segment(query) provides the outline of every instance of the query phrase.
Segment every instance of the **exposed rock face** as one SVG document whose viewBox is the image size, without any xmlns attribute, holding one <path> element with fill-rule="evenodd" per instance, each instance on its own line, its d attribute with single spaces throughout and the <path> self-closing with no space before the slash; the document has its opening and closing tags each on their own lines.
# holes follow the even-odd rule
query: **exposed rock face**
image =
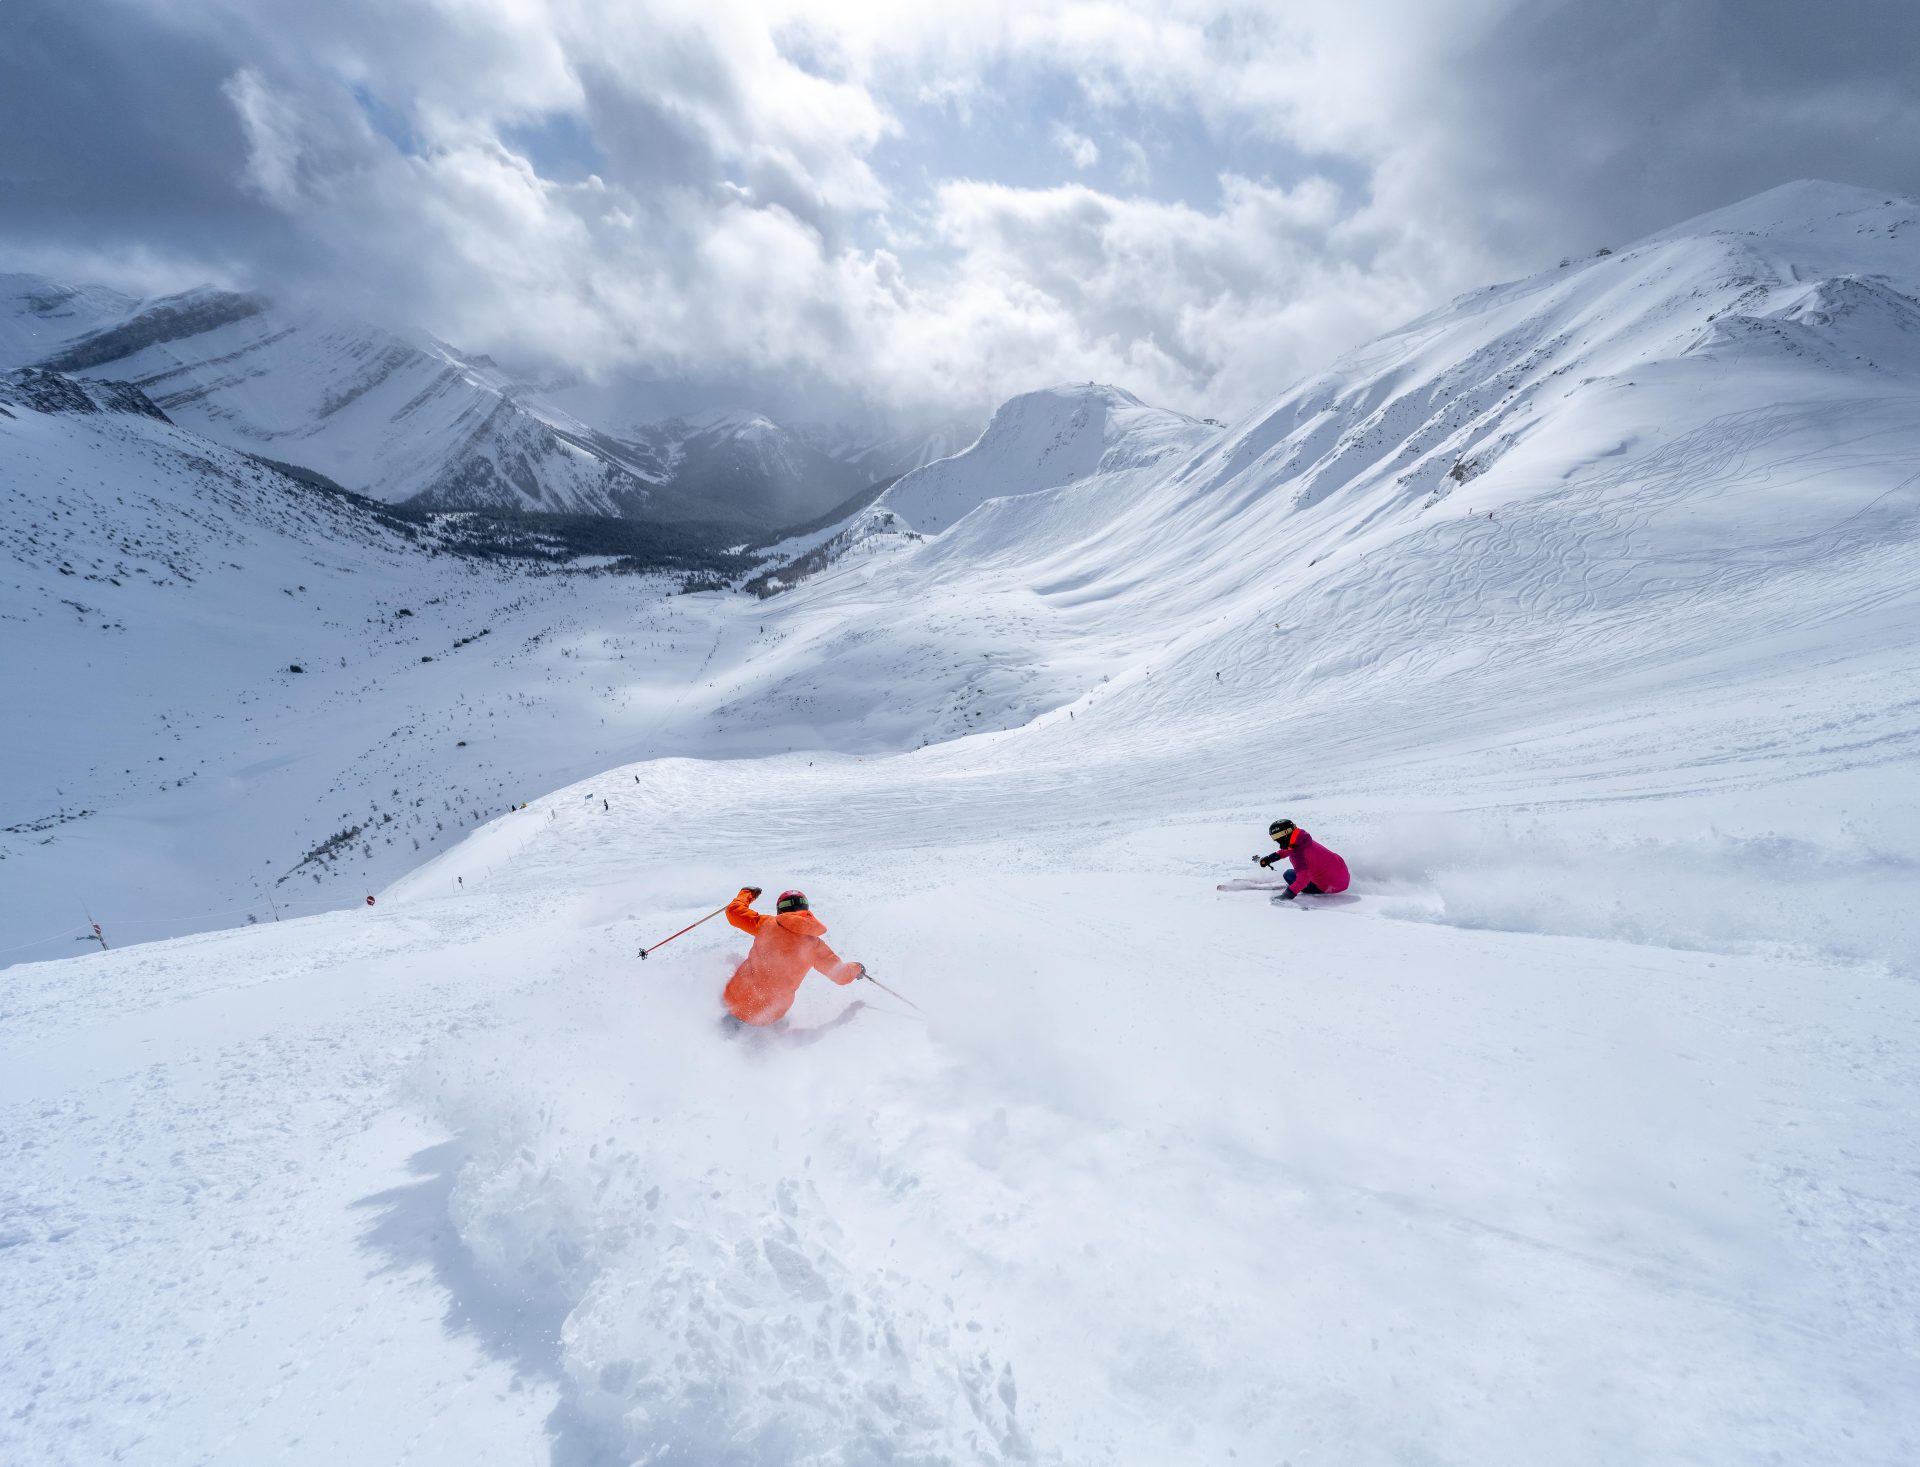
<svg viewBox="0 0 1920 1467">
<path fill-rule="evenodd" d="M 116 412 L 137 414 L 165 422 L 170 421 L 141 389 L 127 382 L 79 380 L 58 372 L 33 367 L 0 373 L 0 402 L 44 413 L 79 413 Z"/>
</svg>

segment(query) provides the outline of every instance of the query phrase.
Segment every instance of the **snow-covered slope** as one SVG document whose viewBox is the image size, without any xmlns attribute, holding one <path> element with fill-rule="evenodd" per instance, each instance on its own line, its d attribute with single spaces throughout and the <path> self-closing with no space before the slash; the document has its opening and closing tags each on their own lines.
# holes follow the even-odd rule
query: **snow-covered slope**
<svg viewBox="0 0 1920 1467">
<path fill-rule="evenodd" d="M 495 368 L 428 340 L 410 340 L 359 321 L 276 305 L 261 297 L 208 289 L 143 303 L 111 315 L 75 309 L 60 317 L 34 307 L 60 290 L 32 277 L 6 277 L 0 317 L 11 317 L 2 367 L 36 363 L 54 370 L 136 382 L 176 421 L 228 446 L 297 464 L 374 498 L 446 505 L 608 514 L 644 511 L 653 481 L 644 462 L 630 463 L 592 443 L 585 425 L 541 418 L 517 401 L 512 382 Z"/>
<path fill-rule="evenodd" d="M 639 751 L 679 752 L 691 736 L 669 713 L 714 645 L 706 598 L 674 596 L 676 576 L 613 575 L 592 559 L 553 564 L 461 554 L 458 535 L 298 481 L 170 422 L 137 388 L 27 369 L 0 375 L 0 678 L 0 740 L 8 765 L 0 816 L 0 962 L 60 951 L 92 914 L 119 943 L 355 902 L 488 814 Z"/>
<path fill-rule="evenodd" d="M 946 529 L 988 499 L 1029 494 L 1099 475 L 1152 467 L 1212 437 L 1208 426 L 1179 414 L 1148 407 L 1124 390 L 1090 383 L 1082 387 L 1061 387 L 1020 396 L 1001 406 L 977 441 L 961 452 L 910 472 L 882 497 L 875 508 L 921 534 Z"/>
<path fill-rule="evenodd" d="M 990 500 L 1039 493 L 1078 482 L 1127 476 L 1182 455 L 1215 436 L 1215 425 L 1144 405 L 1130 394 L 1108 385 L 1065 385 L 1022 395 L 1001 406 L 980 436 L 956 452 L 905 471 L 810 524 L 794 525 L 785 537 L 764 546 L 769 563 L 749 586 L 762 596 L 790 589 L 849 557 L 870 554 L 887 538 L 921 539 L 951 525 Z"/>
<path fill-rule="evenodd" d="M 897 522 L 785 596 L 705 601 L 712 637 L 670 711 L 711 756 L 638 762 L 497 817 L 358 911 L 7 972 L 0 1166 L 31 1181 L 6 1212 L 0 1357 L 22 1361 L 0 1444 L 29 1459 L 787 1462 L 1908 1463 L 1920 1452 L 1920 1188 L 1911 1166 L 1920 1093 L 1920 935 L 1910 894 L 1920 863 L 1920 348 L 1905 325 L 1920 285 L 1920 207 L 1851 190 L 1799 185 L 1596 260 L 1468 297 L 1356 355 L 1223 434 L 1149 423 L 1137 455 L 1116 394 L 1036 394 L 1002 424 L 1056 467 L 978 451 L 897 484 Z M 638 963 L 633 952 L 709 911 L 741 883 L 807 888 L 835 943 L 925 1010 L 809 980 L 786 1039 L 731 1045 L 711 1033 L 716 991 L 744 943 L 713 922 Z M 1217 890 L 1284 813 L 1348 856 L 1354 901 L 1301 908 Z"/>
<path fill-rule="evenodd" d="M 1821 183 L 1785 188 L 1621 251 L 1469 295 L 1385 338 L 1297 388 L 1236 432 L 1199 472 L 1209 485 L 1282 481 L 1302 508 L 1344 491 L 1366 495 L 1372 520 L 1433 508 L 1520 446 L 1577 416 L 1647 421 L 1640 437 L 1607 447 L 1609 456 L 1631 460 L 1653 434 L 1688 418 L 1691 404 L 1662 396 L 1648 407 L 1596 407 L 1610 394 L 1668 385 L 1638 379 L 1641 369 L 1663 370 L 1704 393 L 1730 384 L 1730 398 L 1771 403 L 1800 383 L 1824 397 L 1873 398 L 1910 392 L 1920 366 L 1912 203 Z M 1592 446 L 1580 439 L 1549 450 L 1570 463 Z"/>
<path fill-rule="evenodd" d="M 64 345 L 131 314 L 139 303 L 133 298 L 104 287 L 77 287 L 60 285 L 37 276 L 0 272 L 0 370 L 31 364 L 58 351 Z"/>
<path fill-rule="evenodd" d="M 838 575 L 807 583 L 784 622 L 786 687 L 764 663 L 736 684 L 741 707 L 815 692 L 818 669 L 872 656 L 867 699 L 843 687 L 833 706 L 873 747 L 1064 712 L 1092 694 L 1164 701 L 1186 682 L 1173 665 L 1195 657 L 1222 675 L 1203 725 L 1246 716 L 1302 729 L 1316 706 L 1339 702 L 1341 719 L 1388 696 L 1404 707 L 1426 691 L 1453 701 L 1462 682 L 1534 685 L 1539 661 L 1583 671 L 1564 686 L 1585 697 L 1592 676 L 1644 677 L 1652 650 L 1633 637 L 1730 656 L 1766 631 L 1754 602 L 1773 599 L 1791 621 L 1818 604 L 1823 626 L 1857 598 L 1880 617 L 1891 564 L 1908 554 L 1920 338 L 1907 324 L 1920 283 L 1912 203 L 1808 184 L 1596 260 L 1471 295 L 1349 357 L 1231 429 L 1143 470 L 1014 469 L 978 448 L 908 476 L 838 537 L 852 555 Z M 1030 448 L 1077 442 L 1083 464 L 1098 461 L 1071 392 L 1016 400 Z M 996 655 L 955 666 L 936 650 L 960 621 Z M 1796 224 L 1757 236 L 1746 225 L 1763 207 Z M 1807 310 L 1808 299 L 1854 298 L 1848 309 Z M 875 533 L 901 524 L 933 539 Z"/>
</svg>

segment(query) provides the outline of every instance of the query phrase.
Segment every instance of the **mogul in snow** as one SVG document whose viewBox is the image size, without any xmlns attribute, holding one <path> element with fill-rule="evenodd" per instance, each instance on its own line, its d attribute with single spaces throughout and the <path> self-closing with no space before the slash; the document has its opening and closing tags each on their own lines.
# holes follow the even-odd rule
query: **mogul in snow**
<svg viewBox="0 0 1920 1467">
<path fill-rule="evenodd" d="M 780 894 L 774 915 L 755 912 L 751 904 L 761 893 L 760 887 L 743 887 L 726 909 L 728 923 L 755 938 L 751 950 L 727 984 L 722 998 L 728 1012 L 720 1021 L 727 1031 L 775 1025 L 786 1015 L 808 970 L 819 971 L 837 984 L 849 985 L 865 975 L 863 964 L 841 960 L 823 939 L 827 927 L 811 912 L 806 894 L 793 889 Z"/>
<path fill-rule="evenodd" d="M 1308 832 L 1286 819 L 1273 821 L 1269 828 L 1270 837 L 1278 843 L 1279 849 L 1269 854 L 1252 858 L 1265 870 L 1279 861 L 1292 862 L 1282 873 L 1286 888 L 1280 900 L 1293 900 L 1302 894 L 1317 895 L 1345 892 L 1351 882 L 1347 864 L 1338 854 L 1313 839 Z"/>
</svg>

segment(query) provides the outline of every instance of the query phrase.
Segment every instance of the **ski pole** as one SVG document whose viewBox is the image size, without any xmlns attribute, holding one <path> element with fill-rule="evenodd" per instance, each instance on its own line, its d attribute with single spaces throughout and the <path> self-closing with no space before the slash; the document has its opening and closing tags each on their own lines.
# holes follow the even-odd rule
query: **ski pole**
<svg viewBox="0 0 1920 1467">
<path fill-rule="evenodd" d="M 726 911 L 728 907 L 724 905 L 670 936 L 662 939 L 649 947 L 639 948 L 639 957 L 643 960 L 647 958 L 650 952 L 672 941 Z"/>
<path fill-rule="evenodd" d="M 863 965 L 862 975 L 867 981 L 872 982 L 883 991 L 905 1003 L 917 1012 L 925 1013 L 922 1009 L 904 996 L 881 982 L 873 976 L 872 972 Z"/>
</svg>

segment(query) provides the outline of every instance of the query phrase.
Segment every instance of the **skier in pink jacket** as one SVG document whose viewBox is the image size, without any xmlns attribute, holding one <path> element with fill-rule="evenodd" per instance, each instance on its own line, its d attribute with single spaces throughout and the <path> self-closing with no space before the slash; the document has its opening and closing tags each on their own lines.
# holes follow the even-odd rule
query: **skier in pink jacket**
<svg viewBox="0 0 1920 1467">
<path fill-rule="evenodd" d="M 1293 900 L 1303 894 L 1314 895 L 1344 892 L 1350 884 L 1350 875 L 1344 859 L 1288 820 L 1275 820 L 1268 830 L 1281 849 L 1270 854 L 1252 858 L 1264 869 L 1269 869 L 1277 862 L 1290 860 L 1291 864 L 1282 874 L 1288 886 L 1280 899 Z"/>
</svg>

